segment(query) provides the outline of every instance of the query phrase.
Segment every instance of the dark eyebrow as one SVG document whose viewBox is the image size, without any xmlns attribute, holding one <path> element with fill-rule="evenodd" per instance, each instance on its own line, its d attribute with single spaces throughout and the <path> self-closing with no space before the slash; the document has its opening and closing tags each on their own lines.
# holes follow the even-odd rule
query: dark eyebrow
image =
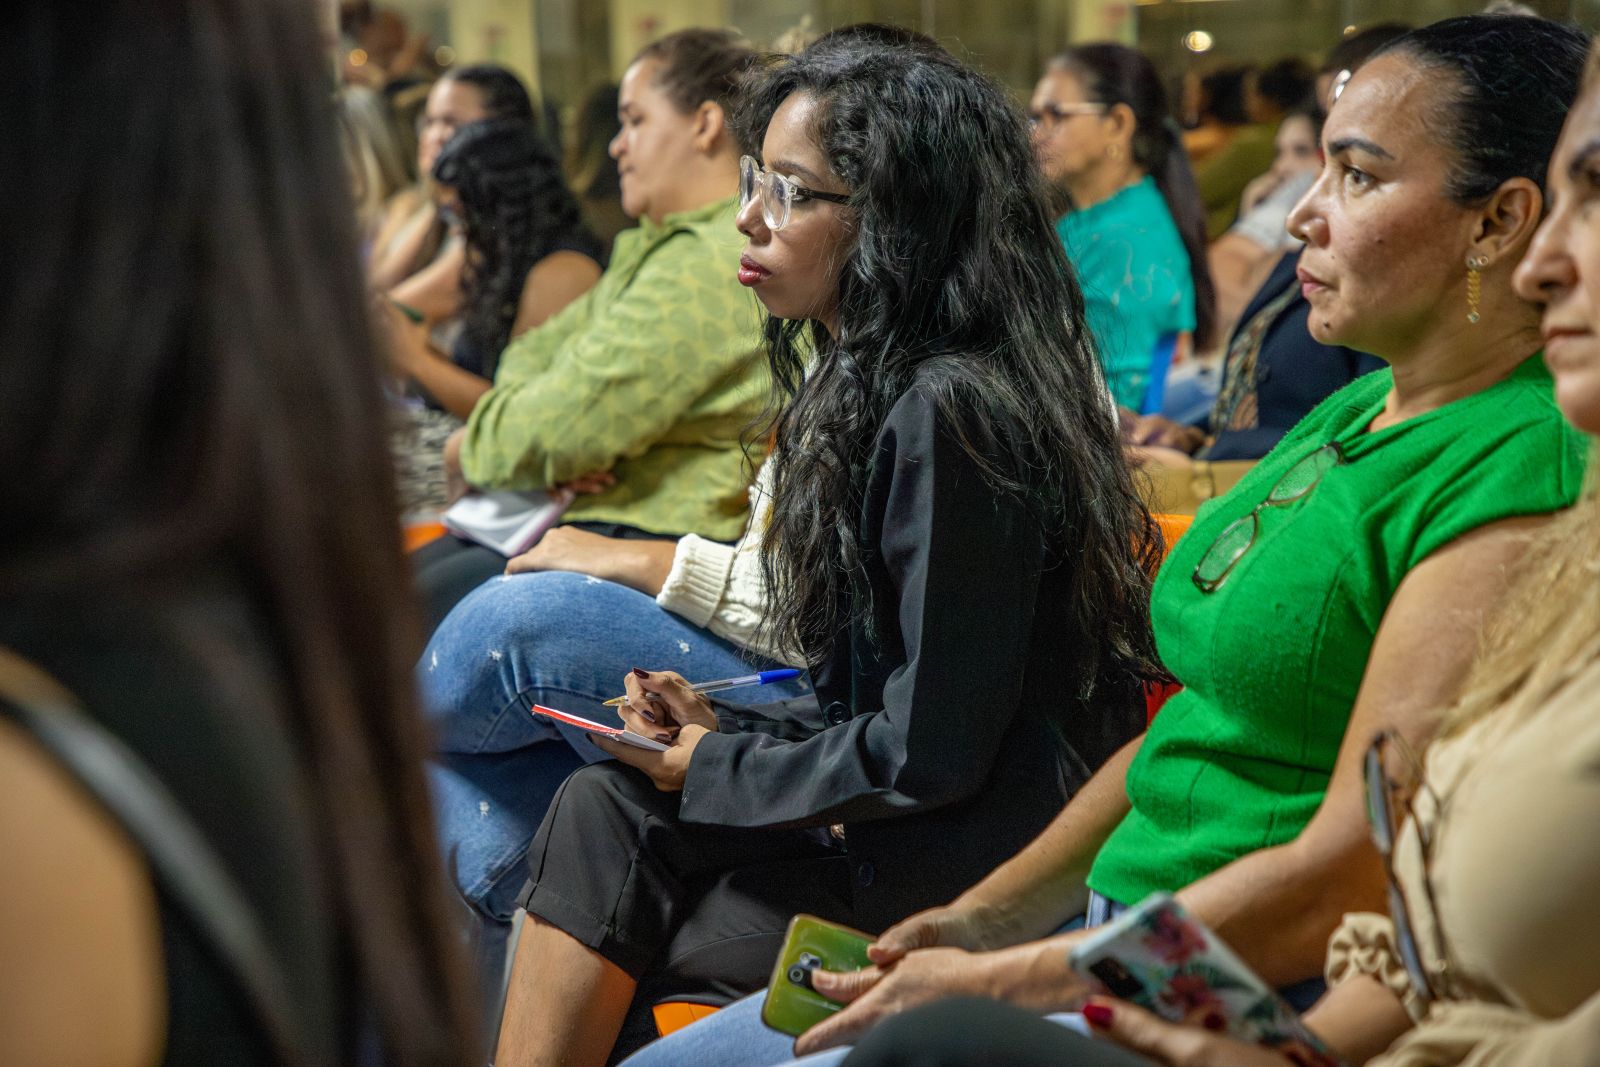
<svg viewBox="0 0 1600 1067">
<path fill-rule="evenodd" d="M 1337 155 L 1351 149 L 1356 149 L 1381 159 L 1392 160 L 1393 155 L 1380 146 L 1366 139 L 1357 137 L 1348 137 L 1329 142 L 1329 155 Z"/>
<path fill-rule="evenodd" d="M 794 175 L 802 178 L 813 185 L 822 183 L 823 179 L 803 166 L 786 160 L 780 160 L 768 165 L 768 170 L 788 175 Z"/>
<path fill-rule="evenodd" d="M 1575 151 L 1567 169 L 1568 177 L 1575 180 L 1581 176 L 1580 172 L 1588 166 L 1594 156 L 1600 153 L 1600 136 L 1597 136 Z"/>
</svg>

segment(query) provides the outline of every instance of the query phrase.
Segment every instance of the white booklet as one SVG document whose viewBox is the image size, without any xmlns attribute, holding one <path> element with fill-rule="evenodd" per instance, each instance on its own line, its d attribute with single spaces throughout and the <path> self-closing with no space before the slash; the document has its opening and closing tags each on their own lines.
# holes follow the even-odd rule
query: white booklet
<svg viewBox="0 0 1600 1067">
<path fill-rule="evenodd" d="M 557 522 L 573 498 L 573 494 L 565 490 L 549 493 L 539 491 L 523 492 L 503 491 L 471 492 L 448 508 L 441 517 L 442 524 L 452 532 L 493 550 L 509 558 L 527 551 Z"/>
</svg>

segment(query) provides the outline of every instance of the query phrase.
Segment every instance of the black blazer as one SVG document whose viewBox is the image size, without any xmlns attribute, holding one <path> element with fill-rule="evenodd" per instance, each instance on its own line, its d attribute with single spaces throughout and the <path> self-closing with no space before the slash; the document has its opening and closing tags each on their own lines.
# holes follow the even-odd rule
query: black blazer
<svg viewBox="0 0 1600 1067">
<path fill-rule="evenodd" d="M 703 737 L 691 763 L 681 797 L 680 818 L 690 822 L 746 827 L 816 827 L 845 823 L 858 923 L 878 930 L 917 910 L 947 902 L 1022 848 L 1053 818 L 1092 771 L 1145 726 L 1137 687 L 1102 688 L 1089 703 L 1068 692 L 1059 672 L 1079 640 L 1064 610 L 1074 560 L 1061 558 L 1019 500 L 995 495 L 939 415 L 931 397 L 914 383 L 895 405 L 874 443 L 859 526 L 863 557 L 879 610 L 876 642 L 858 622 L 841 634 L 827 663 L 812 665 L 816 697 L 754 707 L 718 706 L 723 732 Z M 1065 730 L 1053 728 L 1042 709 L 1066 704 Z"/>
</svg>

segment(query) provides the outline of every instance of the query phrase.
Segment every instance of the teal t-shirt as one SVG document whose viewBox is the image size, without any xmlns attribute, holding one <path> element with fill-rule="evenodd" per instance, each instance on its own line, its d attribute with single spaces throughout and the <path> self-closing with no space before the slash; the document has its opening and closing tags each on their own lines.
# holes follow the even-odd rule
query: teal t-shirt
<svg viewBox="0 0 1600 1067">
<path fill-rule="evenodd" d="M 1088 877 L 1091 888 L 1120 903 L 1135 904 L 1154 891 L 1175 891 L 1249 853 L 1289 842 L 1300 833 L 1322 802 L 1379 626 L 1406 573 L 1439 548 L 1486 522 L 1559 510 L 1573 503 L 1580 491 L 1587 445 L 1554 405 L 1552 378 L 1537 355 L 1496 386 L 1377 432 L 1365 432 L 1391 388 L 1391 371 L 1374 371 L 1336 393 L 1305 418 L 1227 495 L 1203 506 L 1162 567 L 1153 593 L 1152 616 L 1160 655 L 1184 687 L 1157 714 L 1126 777 L 1131 810 L 1101 849 Z M 1226 526 L 1255 509 L 1289 468 L 1330 441 L 1339 441 L 1347 458 L 1298 501 L 1260 509 L 1257 537 L 1218 590 L 1204 594 L 1191 579 L 1198 564 Z"/>
<path fill-rule="evenodd" d="M 1101 202 L 1066 215 L 1056 223 L 1058 232 L 1085 294 L 1088 320 L 1108 382 L 1118 403 L 1137 411 L 1143 402 L 1158 341 L 1166 336 L 1193 330 L 1196 324 L 1194 287 L 1187 250 L 1155 181 L 1148 176 Z"/>
</svg>

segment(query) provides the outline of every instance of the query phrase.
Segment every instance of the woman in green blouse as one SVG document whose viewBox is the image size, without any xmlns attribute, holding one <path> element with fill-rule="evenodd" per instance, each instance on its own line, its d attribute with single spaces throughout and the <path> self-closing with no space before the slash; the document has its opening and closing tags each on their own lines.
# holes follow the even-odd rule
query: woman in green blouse
<svg viewBox="0 0 1600 1067">
<path fill-rule="evenodd" d="M 1068 197 L 1072 209 L 1058 221 L 1058 231 L 1084 290 L 1088 320 L 1108 382 L 1119 405 L 1142 412 L 1154 373 L 1165 374 L 1165 363 L 1155 366 L 1158 347 L 1172 345 L 1180 334 L 1189 335 L 1200 349 L 1209 345 L 1214 333 L 1215 298 L 1205 254 L 1205 214 L 1176 126 L 1168 116 L 1166 94 L 1150 61 L 1132 48 L 1108 43 L 1077 46 L 1052 59 L 1035 90 L 1030 109 L 1038 155 L 1045 173 Z"/>
<path fill-rule="evenodd" d="M 1419 748 L 1466 674 L 1482 622 L 1531 536 L 1578 496 L 1586 444 L 1554 406 L 1551 378 L 1540 357 L 1539 309 L 1514 295 L 1510 279 L 1544 213 L 1543 175 L 1582 71 L 1587 41 L 1579 31 L 1543 20 L 1483 15 L 1448 20 L 1404 36 L 1357 71 L 1331 112 L 1323 135 L 1327 166 L 1289 221 L 1307 247 L 1300 268 L 1317 341 L 1373 352 L 1391 365 L 1335 393 L 1290 433 L 1231 494 L 1205 506 L 1161 569 L 1153 595 L 1153 619 L 1161 658 L 1186 688 L 1072 800 L 1039 839 L 949 905 L 919 914 L 881 935 L 870 954 L 887 969 L 813 976 L 818 991 L 852 1004 L 799 1039 L 800 1054 L 844 1043 L 888 1015 L 951 995 L 991 996 L 1039 1012 L 1070 1010 L 1088 990 L 1066 961 L 1081 933 L 1056 933 L 1073 915 L 1107 916 L 1157 890 L 1173 891 L 1267 981 L 1284 988 L 1320 976 L 1326 942 L 1346 911 L 1383 911 L 1386 878 L 1368 836 L 1359 764 L 1374 733 L 1390 728 Z"/>
<path fill-rule="evenodd" d="M 609 149 L 619 165 L 624 207 L 641 225 L 618 236 L 608 268 L 592 290 L 510 344 L 501 356 L 493 387 L 479 399 L 466 426 L 445 445 L 446 471 L 468 487 L 533 491 L 571 484 L 585 490 L 567 510 L 563 521 L 608 536 L 678 538 L 690 533 L 730 542 L 742 532 L 750 476 L 739 437 L 765 401 L 769 377 L 759 353 L 759 317 L 755 301 L 736 279 L 741 238 L 734 226 L 739 151 L 726 124 L 739 78 L 755 55 L 728 30 L 685 30 L 650 45 L 632 62 L 621 83 L 619 112 L 623 127 Z M 415 555 L 418 577 L 433 624 L 468 592 L 506 567 L 503 556 L 448 536 Z"/>
</svg>

